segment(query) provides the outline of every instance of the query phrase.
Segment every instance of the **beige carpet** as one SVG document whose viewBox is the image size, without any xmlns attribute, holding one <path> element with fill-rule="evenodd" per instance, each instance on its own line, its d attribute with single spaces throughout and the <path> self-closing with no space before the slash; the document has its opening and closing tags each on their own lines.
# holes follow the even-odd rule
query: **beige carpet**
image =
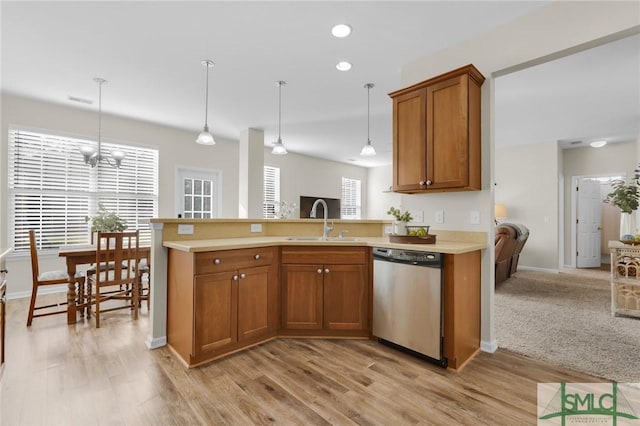
<svg viewBox="0 0 640 426">
<path fill-rule="evenodd" d="M 576 370 L 619 382 L 640 382 L 640 319 L 624 317 L 612 317 L 610 313 L 610 281 L 563 273 L 557 274 L 519 270 L 516 275 L 497 286 L 495 297 L 495 323 L 499 347 Z"/>
</svg>

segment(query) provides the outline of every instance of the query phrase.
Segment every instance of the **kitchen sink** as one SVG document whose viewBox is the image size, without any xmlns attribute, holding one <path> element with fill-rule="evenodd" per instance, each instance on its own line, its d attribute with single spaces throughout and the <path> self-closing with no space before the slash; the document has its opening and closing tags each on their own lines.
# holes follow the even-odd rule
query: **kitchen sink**
<svg viewBox="0 0 640 426">
<path fill-rule="evenodd" d="M 285 238 L 289 241 L 316 241 L 347 242 L 351 242 L 356 241 L 356 238 L 346 237 L 331 237 L 325 238 L 321 237 L 299 236 L 294 236 L 296 237 L 291 237 Z"/>
</svg>

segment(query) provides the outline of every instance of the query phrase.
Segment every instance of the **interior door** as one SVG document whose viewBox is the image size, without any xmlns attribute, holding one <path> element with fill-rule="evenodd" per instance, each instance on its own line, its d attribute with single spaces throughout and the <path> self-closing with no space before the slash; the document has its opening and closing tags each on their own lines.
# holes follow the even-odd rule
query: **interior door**
<svg viewBox="0 0 640 426">
<path fill-rule="evenodd" d="M 592 178 L 579 178 L 577 184 L 578 194 L 577 201 L 577 226 L 576 230 L 577 238 L 577 267 L 600 267 L 601 263 L 601 216 L 602 200 L 600 194 L 600 182 Z"/>
</svg>

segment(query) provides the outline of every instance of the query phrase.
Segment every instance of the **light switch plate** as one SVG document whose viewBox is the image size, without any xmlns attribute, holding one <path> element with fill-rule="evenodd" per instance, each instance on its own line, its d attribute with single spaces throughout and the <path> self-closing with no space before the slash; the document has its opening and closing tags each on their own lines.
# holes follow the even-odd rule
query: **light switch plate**
<svg viewBox="0 0 640 426">
<path fill-rule="evenodd" d="M 480 223 L 480 211 L 478 210 L 471 210 L 470 213 L 470 223 L 473 225 L 479 225 Z"/>
<path fill-rule="evenodd" d="M 255 233 L 263 232 L 262 231 L 262 224 L 251 224 L 250 228 L 250 232 Z"/>
<path fill-rule="evenodd" d="M 435 213 L 435 223 L 438 224 L 443 224 L 444 222 L 444 211 L 442 210 L 437 210 Z"/>
<path fill-rule="evenodd" d="M 178 234 L 181 235 L 189 234 L 193 234 L 194 230 L 194 226 L 190 224 L 179 224 L 178 227 Z"/>
</svg>

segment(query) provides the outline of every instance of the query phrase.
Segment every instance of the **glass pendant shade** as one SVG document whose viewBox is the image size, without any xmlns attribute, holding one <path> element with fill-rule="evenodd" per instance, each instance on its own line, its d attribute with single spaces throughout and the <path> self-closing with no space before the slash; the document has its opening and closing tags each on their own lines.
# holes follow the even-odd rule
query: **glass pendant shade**
<svg viewBox="0 0 640 426">
<path fill-rule="evenodd" d="M 203 130 L 198 136 L 196 140 L 196 143 L 203 145 L 215 145 L 215 141 L 213 137 L 209 132 L 207 126 L 205 126 Z"/>
<path fill-rule="evenodd" d="M 367 143 L 362 149 L 360 153 L 361 156 L 375 156 L 376 154 L 375 148 L 371 145 L 370 141 L 367 142 Z"/>
<path fill-rule="evenodd" d="M 272 151 L 272 154 L 277 155 L 285 155 L 288 153 L 280 138 L 279 138 L 277 142 L 274 143 Z"/>
</svg>

